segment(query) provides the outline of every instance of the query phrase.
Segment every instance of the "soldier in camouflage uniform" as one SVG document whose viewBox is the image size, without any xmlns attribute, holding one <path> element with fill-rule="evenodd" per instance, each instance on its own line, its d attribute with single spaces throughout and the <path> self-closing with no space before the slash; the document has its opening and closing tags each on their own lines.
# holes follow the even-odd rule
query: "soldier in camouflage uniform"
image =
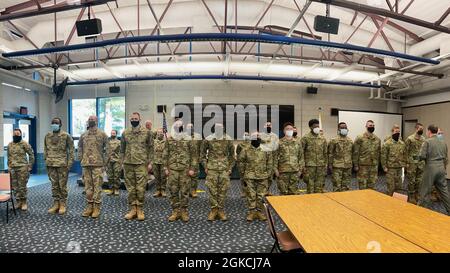
<svg viewBox="0 0 450 273">
<path fill-rule="evenodd" d="M 301 142 L 296 141 L 293 137 L 293 123 L 286 123 L 284 126 L 284 137 L 280 140 L 278 150 L 274 154 L 274 171 L 277 181 L 278 188 L 281 195 L 290 195 L 297 194 L 299 178 L 305 166 Z"/>
<path fill-rule="evenodd" d="M 202 140 L 202 136 L 194 131 L 194 124 L 190 123 L 186 126 L 187 130 L 187 134 L 191 139 L 192 143 L 194 147 L 194 155 L 198 158 L 194 161 L 199 162 L 200 152 Z M 190 196 L 194 198 L 198 197 L 197 196 L 198 180 L 199 169 L 199 166 L 193 166 L 194 174 L 193 176 L 190 176 L 191 182 Z"/>
<path fill-rule="evenodd" d="M 353 141 L 347 136 L 348 132 L 347 124 L 344 122 L 338 123 L 338 136 L 334 138 L 329 142 L 328 147 L 328 161 L 329 167 L 332 172 L 332 177 L 333 187 L 335 192 L 345 191 L 349 190 L 349 187 L 352 176 L 352 163 Z"/>
<path fill-rule="evenodd" d="M 248 201 L 248 196 L 247 185 L 245 181 L 244 175 L 243 168 L 241 165 L 242 161 L 241 163 L 238 159 L 237 161 L 237 165 L 239 172 L 242 190 L 241 193 L 241 197 L 246 198 Z M 236 150 L 236 154 L 237 158 L 239 158 L 239 154 L 245 149 L 249 147 L 250 147 L 250 137 L 248 132 L 245 132 L 243 137 L 243 141 L 237 144 Z"/>
<path fill-rule="evenodd" d="M 44 139 L 44 159 L 46 164 L 49 180 L 51 181 L 52 187 L 53 206 L 47 211 L 50 213 L 55 213 L 64 214 L 66 211 L 66 203 L 68 195 L 67 186 L 68 174 L 74 160 L 74 145 L 72 137 L 66 132 L 61 129 L 62 123 L 60 118 L 54 118 L 51 123 L 51 127 L 52 131 L 47 134 Z"/>
<path fill-rule="evenodd" d="M 166 197 L 166 189 L 167 181 L 164 170 L 164 162 L 163 153 L 165 145 L 166 140 L 165 139 L 164 133 L 162 128 L 158 128 L 156 135 L 157 135 L 154 141 L 153 169 L 153 173 L 155 177 L 156 181 L 156 189 L 153 195 L 155 197 Z"/>
<path fill-rule="evenodd" d="M 417 160 L 417 156 L 421 153 L 420 152 L 421 147 L 425 140 L 425 137 L 423 136 L 424 128 L 421 123 L 417 123 L 415 127 L 416 132 L 408 137 L 405 141 L 406 150 L 407 158 L 406 172 L 406 176 L 408 183 L 409 202 L 416 204 L 417 202 L 419 185 L 423 178 L 423 173 L 425 162 Z"/>
<path fill-rule="evenodd" d="M 274 153 L 277 151 L 279 143 L 279 139 L 278 135 L 273 132 L 272 129 L 272 124 L 271 122 L 267 122 L 264 126 L 265 132 L 258 133 L 261 139 L 261 148 L 265 151 Z M 274 174 L 272 173 L 270 177 L 269 182 L 266 193 L 266 195 L 272 195 L 269 190 L 270 190 L 273 180 Z M 272 154 L 273 158 L 274 154 Z"/>
<path fill-rule="evenodd" d="M 14 129 L 13 134 L 13 142 L 9 143 L 7 150 L 8 166 L 11 177 L 12 187 L 14 189 L 15 197 L 18 203 L 17 207 L 25 212 L 28 208 L 27 203 L 27 185 L 30 173 L 35 160 L 34 152 L 30 144 L 22 140 L 22 133 L 20 129 Z"/>
<path fill-rule="evenodd" d="M 380 160 L 383 169 L 386 174 L 387 193 L 390 197 L 395 192 L 403 191 L 402 178 L 402 168 L 406 166 L 406 148 L 405 144 L 400 137 L 400 128 L 398 125 L 394 125 L 392 129 L 392 135 L 384 144 L 381 151 L 381 156 Z"/>
<path fill-rule="evenodd" d="M 121 142 L 117 138 L 117 133 L 116 129 L 111 131 L 111 136 L 108 142 L 107 149 L 107 171 L 108 181 L 110 186 L 111 192 L 107 195 L 111 195 L 119 196 L 119 191 L 121 180 L 120 178 L 122 169 L 122 163 L 120 160 L 120 148 Z"/>
<path fill-rule="evenodd" d="M 244 174 L 244 178 L 247 184 L 248 198 L 248 206 L 249 210 L 246 218 L 248 222 L 256 219 L 263 220 L 261 221 L 267 220 L 263 212 L 263 201 L 269 181 L 270 176 L 273 172 L 273 153 L 264 151 L 260 145 L 261 144 L 261 140 L 257 132 L 253 132 L 251 136 L 251 145 L 241 151 L 238 156 L 238 160 Z"/>
<path fill-rule="evenodd" d="M 106 163 L 106 149 L 108 138 L 106 134 L 96 126 L 98 121 L 97 116 L 90 116 L 88 120 L 89 128 L 86 132 L 81 135 L 78 144 L 78 158 L 81 162 L 81 165 L 83 169 L 83 181 L 85 185 L 87 205 L 82 214 L 83 217 L 87 217 L 98 218 L 100 214 L 101 198 L 103 179 L 103 174 Z"/>
<path fill-rule="evenodd" d="M 216 122 L 215 127 L 214 134 L 209 135 L 202 144 L 201 155 L 203 166 L 207 175 L 206 179 L 206 183 L 209 193 L 211 210 L 208 216 L 208 221 L 214 221 L 218 217 L 221 221 L 226 221 L 227 217 L 224 211 L 224 204 L 230 184 L 230 175 L 235 162 L 234 153 L 234 146 L 231 137 L 224 133 L 223 124 Z"/>
<path fill-rule="evenodd" d="M 327 173 L 328 158 L 327 149 L 327 143 L 325 138 L 320 135 L 319 121 L 317 119 L 313 119 L 308 122 L 311 131 L 301 138 L 301 142 L 303 150 L 304 155 L 305 167 L 303 175 L 304 175 L 304 180 L 307 185 L 307 193 L 323 193 L 323 187 L 325 182 L 325 178 Z"/>
<path fill-rule="evenodd" d="M 366 188 L 374 189 L 375 183 L 377 179 L 378 175 L 378 168 L 380 156 L 381 148 L 381 140 L 374 134 L 375 126 L 373 120 L 368 120 L 366 123 L 366 128 L 367 132 L 357 137 L 354 142 L 353 157 L 353 161 L 354 169 L 357 173 L 357 178 L 359 186 L 359 189 L 368 189 Z"/>
<path fill-rule="evenodd" d="M 191 187 L 191 179 L 195 174 L 194 170 L 198 165 L 198 156 L 195 155 L 197 151 L 195 145 L 190 136 L 183 132 L 183 125 L 181 120 L 177 120 L 173 126 L 173 132 L 167 141 L 166 141 L 163 155 L 165 168 L 165 172 L 167 176 L 167 184 L 170 194 L 169 196 L 172 209 L 172 212 L 168 219 L 171 222 L 181 219 L 184 223 L 189 220 L 188 206 L 189 198 L 189 194 Z"/>
<path fill-rule="evenodd" d="M 148 173 L 152 170 L 153 152 L 153 139 L 151 131 L 141 126 L 140 125 L 141 118 L 139 113 L 135 112 L 130 116 L 130 122 L 133 128 L 127 128 L 122 135 L 121 144 L 121 155 L 124 169 L 125 183 L 128 193 L 128 203 L 130 208 L 129 212 L 125 215 L 125 219 L 130 220 L 136 218 L 140 221 L 146 220 L 143 209 L 144 204 L 145 192 L 148 179 Z"/>
</svg>

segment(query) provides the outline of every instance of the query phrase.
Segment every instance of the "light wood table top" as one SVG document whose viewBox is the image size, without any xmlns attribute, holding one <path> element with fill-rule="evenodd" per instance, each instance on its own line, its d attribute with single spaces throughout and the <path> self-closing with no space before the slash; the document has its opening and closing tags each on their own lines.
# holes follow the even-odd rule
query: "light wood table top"
<svg viewBox="0 0 450 273">
<path fill-rule="evenodd" d="M 306 252 L 326 252 L 330 253 L 343 252 L 388 252 L 427 252 L 426 250 L 410 242 L 388 230 L 374 223 L 323 194 L 309 194 L 307 195 L 271 196 L 267 197 L 268 202 L 280 217 L 302 246 Z"/>
<path fill-rule="evenodd" d="M 323 194 L 353 211 L 375 223 L 396 234 L 417 245 L 430 252 L 450 252 L 450 217 L 440 213 L 396 199 L 373 190 L 361 190 L 357 191 L 353 191 L 330 193 Z"/>
</svg>

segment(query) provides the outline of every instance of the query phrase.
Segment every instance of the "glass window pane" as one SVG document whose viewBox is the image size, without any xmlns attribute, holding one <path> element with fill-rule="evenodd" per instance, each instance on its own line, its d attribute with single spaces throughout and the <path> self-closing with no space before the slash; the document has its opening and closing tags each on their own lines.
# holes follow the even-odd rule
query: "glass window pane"
<svg viewBox="0 0 450 273">
<path fill-rule="evenodd" d="M 72 103 L 71 108 L 72 111 L 71 115 L 72 119 L 71 124 L 71 132 L 73 137 L 79 137 L 82 133 L 86 131 L 86 123 L 90 115 L 96 115 L 96 99 L 74 99 L 70 102 Z"/>
<path fill-rule="evenodd" d="M 110 135 L 111 130 L 113 129 L 118 131 L 118 136 L 121 135 L 125 127 L 125 97 L 110 97 L 106 98 L 98 98 L 99 128 L 103 129 L 107 135 Z"/>
</svg>

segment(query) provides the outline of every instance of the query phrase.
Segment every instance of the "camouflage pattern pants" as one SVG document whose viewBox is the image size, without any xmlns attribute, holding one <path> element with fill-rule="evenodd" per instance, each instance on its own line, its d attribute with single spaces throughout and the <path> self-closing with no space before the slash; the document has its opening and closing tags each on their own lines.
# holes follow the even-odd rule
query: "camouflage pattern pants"
<svg viewBox="0 0 450 273">
<path fill-rule="evenodd" d="M 223 209 L 228 190 L 230 186 L 230 177 L 228 171 L 224 170 L 225 171 L 209 170 L 206 179 L 206 184 L 209 194 L 210 203 L 211 209 L 216 208 Z"/>
<path fill-rule="evenodd" d="M 339 168 L 333 167 L 332 171 L 332 175 L 333 191 L 338 192 L 344 191 L 348 191 L 349 189 L 350 182 L 352 177 L 352 168 Z"/>
<path fill-rule="evenodd" d="M 13 167 L 10 169 L 11 181 L 13 190 L 14 189 L 15 193 L 15 197 L 18 201 L 27 199 L 27 185 L 29 177 L 29 175 L 28 166 L 25 166 L 21 167 Z"/>
<path fill-rule="evenodd" d="M 156 181 L 156 191 L 166 191 L 166 187 L 167 181 L 165 173 L 163 164 L 158 164 L 154 163 L 152 167 L 153 167 L 153 173 L 155 177 Z"/>
<path fill-rule="evenodd" d="M 263 199 L 265 195 L 267 187 L 268 187 L 268 179 L 245 179 L 246 183 L 247 183 L 248 195 L 247 200 L 248 198 L 248 206 L 249 210 L 254 210 L 258 209 L 262 211 L 263 211 Z"/>
<path fill-rule="evenodd" d="M 406 176 L 408 183 L 408 191 L 411 197 L 412 195 L 418 194 L 419 186 L 423 178 L 423 164 L 419 164 L 411 163 L 406 170 Z"/>
<path fill-rule="evenodd" d="M 198 187 L 198 175 L 199 171 L 198 169 L 194 169 L 194 176 L 192 177 L 190 177 L 190 183 L 191 187 L 190 190 L 192 191 L 196 191 Z"/>
<path fill-rule="evenodd" d="M 323 193 L 323 188 L 325 181 L 326 174 L 327 170 L 325 166 L 314 167 L 312 166 L 306 166 L 305 169 L 306 171 L 304 175 L 304 181 L 307 185 L 307 192 L 308 194 L 313 193 Z"/>
<path fill-rule="evenodd" d="M 419 196 L 418 205 L 423 207 L 430 208 L 431 204 L 430 195 L 434 184 L 438 193 L 443 204 L 447 211 L 447 215 L 450 215 L 450 197 L 448 189 L 447 181 L 446 176 L 446 170 L 443 163 L 442 162 L 438 163 L 430 163 L 426 165 L 424 169 L 423 180 L 419 187 Z"/>
<path fill-rule="evenodd" d="M 124 164 L 124 170 L 125 182 L 126 188 L 128 192 L 128 203 L 130 206 L 135 205 L 142 207 L 144 205 L 144 201 L 146 186 L 148 180 L 147 175 L 148 177 L 147 164 L 140 164 L 136 165 L 132 164 Z"/>
<path fill-rule="evenodd" d="M 47 166 L 47 170 L 49 179 L 51 181 L 52 189 L 52 196 L 55 201 L 59 201 L 64 202 L 67 200 L 68 192 L 67 188 L 68 174 L 68 169 L 66 166 L 62 167 L 55 167 Z"/>
<path fill-rule="evenodd" d="M 244 178 L 244 174 L 243 172 L 239 172 L 241 185 L 242 191 L 245 195 L 248 200 L 248 194 L 249 196 L 247 185 L 246 179 Z"/>
<path fill-rule="evenodd" d="M 169 198 L 171 205 L 172 209 L 186 209 L 188 206 L 189 197 L 189 193 L 191 186 L 190 182 L 191 182 L 189 175 L 187 174 L 188 170 L 169 170 L 169 174 L 167 178 L 167 185 L 169 192 Z"/>
<path fill-rule="evenodd" d="M 109 162 L 108 166 L 107 167 L 107 171 L 108 181 L 111 189 L 119 189 L 121 181 L 120 178 L 122 168 L 120 162 Z"/>
<path fill-rule="evenodd" d="M 359 166 L 359 171 L 358 169 L 357 177 L 359 188 L 360 189 L 368 189 L 366 188 L 374 189 L 376 180 L 377 180 L 378 176 L 378 166 L 367 166 L 361 165 L 363 166 Z"/>
<path fill-rule="evenodd" d="M 402 178 L 402 168 L 388 168 L 388 170 L 386 174 L 387 194 L 391 197 L 395 191 L 396 192 L 403 191 Z"/>
<path fill-rule="evenodd" d="M 88 203 L 93 203 L 100 204 L 102 200 L 102 196 L 101 195 L 102 191 L 103 177 L 103 167 L 95 167 L 90 166 L 86 167 L 83 167 L 83 180 L 85 187 L 86 194 L 86 198 Z"/>
<path fill-rule="evenodd" d="M 298 185 L 299 179 L 298 172 L 287 172 L 283 173 L 280 173 L 279 177 L 277 179 L 277 183 L 278 189 L 281 195 L 293 195 L 298 193 Z"/>
</svg>

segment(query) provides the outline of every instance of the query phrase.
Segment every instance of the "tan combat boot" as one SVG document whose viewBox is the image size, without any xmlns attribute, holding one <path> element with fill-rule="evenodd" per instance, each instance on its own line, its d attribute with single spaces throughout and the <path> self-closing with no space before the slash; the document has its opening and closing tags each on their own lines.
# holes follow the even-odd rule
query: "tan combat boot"
<svg viewBox="0 0 450 273">
<path fill-rule="evenodd" d="M 165 190 L 163 190 L 162 189 L 161 194 L 162 197 L 166 197 L 167 195 Z"/>
<path fill-rule="evenodd" d="M 153 197 L 159 197 L 161 194 L 162 193 L 158 190 L 157 189 L 153 195 Z"/>
<path fill-rule="evenodd" d="M 56 213 L 59 209 L 60 204 L 59 201 L 54 201 L 53 206 L 48 210 L 48 214 L 49 213 L 53 214 Z"/>
<path fill-rule="evenodd" d="M 142 208 L 143 207 L 137 206 L 137 219 L 138 221 L 142 221 L 146 219 L 145 218 L 144 212 Z"/>
<path fill-rule="evenodd" d="M 254 211 L 252 210 L 250 210 L 247 215 L 246 220 L 250 222 L 254 220 L 255 220 L 255 216 L 256 216 Z"/>
<path fill-rule="evenodd" d="M 26 199 L 22 200 L 22 202 L 21 207 L 20 207 L 22 211 L 27 211 L 28 208 Z"/>
<path fill-rule="evenodd" d="M 182 209 L 181 214 L 181 220 L 184 222 L 188 222 L 189 218 L 189 215 L 187 209 Z"/>
<path fill-rule="evenodd" d="M 98 218 L 100 214 L 100 208 L 101 204 L 98 204 L 94 203 L 93 210 L 91 217 L 94 218 Z"/>
<path fill-rule="evenodd" d="M 178 209 L 174 209 L 168 219 L 171 222 L 175 221 L 179 218 L 179 214 L 180 214 Z"/>
<path fill-rule="evenodd" d="M 214 221 L 217 216 L 218 211 L 217 208 L 213 208 L 208 215 L 208 216 L 207 220 L 210 221 Z"/>
<path fill-rule="evenodd" d="M 59 204 L 59 214 L 61 215 L 66 213 L 66 203 L 64 201 L 60 201 Z"/>
<path fill-rule="evenodd" d="M 23 202 L 19 199 L 15 200 L 17 201 L 16 207 L 18 210 L 21 209 L 22 203 Z"/>
<path fill-rule="evenodd" d="M 93 203 L 88 203 L 88 204 L 82 214 L 82 217 L 90 217 L 93 212 Z"/>
<path fill-rule="evenodd" d="M 197 191 L 196 190 L 192 190 L 191 195 L 192 198 L 197 198 Z"/>
<path fill-rule="evenodd" d="M 223 209 L 219 209 L 218 212 L 218 216 L 219 220 L 223 221 L 227 221 L 228 219 Z"/>
<path fill-rule="evenodd" d="M 114 189 L 114 194 L 115 196 L 119 196 L 119 189 Z"/>
<path fill-rule="evenodd" d="M 125 215 L 125 219 L 127 220 L 131 220 L 134 219 L 137 215 L 137 210 L 136 205 L 132 205 L 129 212 Z"/>
<path fill-rule="evenodd" d="M 258 219 L 262 221 L 266 221 L 267 219 L 265 215 L 261 212 L 260 211 L 256 211 L 255 213 Z"/>
<path fill-rule="evenodd" d="M 112 189 L 106 194 L 109 196 L 115 195 L 114 194 L 114 189 Z"/>
</svg>

